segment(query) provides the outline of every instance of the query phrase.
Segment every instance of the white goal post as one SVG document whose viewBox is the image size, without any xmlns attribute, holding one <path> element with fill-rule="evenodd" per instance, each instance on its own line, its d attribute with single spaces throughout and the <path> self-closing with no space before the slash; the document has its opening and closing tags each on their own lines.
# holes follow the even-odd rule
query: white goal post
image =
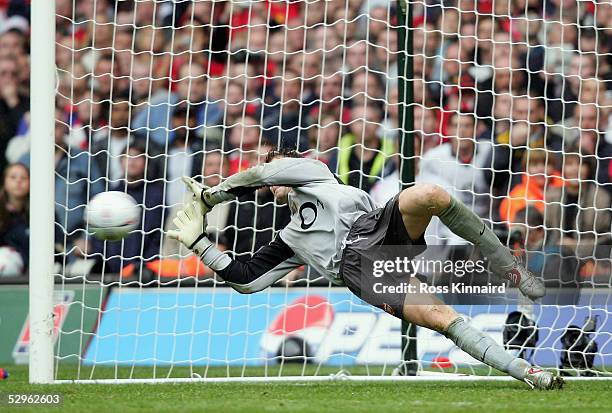
<svg viewBox="0 0 612 413">
<path fill-rule="evenodd" d="M 31 12 L 30 223 L 29 308 L 30 337 L 27 351 L 30 383 L 117 383 L 369 380 L 508 380 L 464 353 L 439 333 L 418 329 L 418 377 L 400 376 L 396 367 L 402 362 L 400 321 L 353 296 L 346 288 L 333 286 L 311 268 L 299 268 L 270 288 L 248 296 L 236 293 L 185 249 L 165 237 L 175 213 L 187 196 L 179 177 L 188 174 L 210 185 L 263 161 L 268 150 L 283 148 L 325 162 L 344 184 L 362 187 L 381 205 L 400 190 L 402 165 L 415 164 L 416 182 L 431 182 L 446 188 L 492 227 L 505 245 L 522 250 L 526 264 L 552 287 L 573 286 L 570 302 L 549 300 L 535 305 L 516 298 L 516 291 L 509 288 L 510 304 L 459 302 L 455 309 L 501 344 L 507 331 L 534 332 L 509 315 L 519 311 L 537 326 L 537 335 L 510 349 L 547 368 L 561 370 L 571 378 L 612 378 L 612 4 L 606 1 L 580 2 L 562 9 L 547 1 L 409 0 L 413 19 L 407 30 L 414 50 L 410 57 L 398 40 L 399 2 L 392 0 L 91 0 L 32 0 Z M 268 191 L 261 190 L 214 209 L 208 218 L 210 239 L 241 260 L 271 240 L 286 223 L 292 211 L 274 203 Z M 142 221 L 125 241 L 101 242 L 88 233 L 82 210 L 95 193 L 117 189 L 131 194 L 143 210 Z M 424 237 L 446 257 L 466 245 L 434 218 Z M 405 80 L 415 96 L 408 102 L 400 95 L 399 55 L 413 62 Z M 413 116 L 413 129 L 401 130 L 400 107 Z M 448 274 L 428 274 L 432 283 L 444 283 Z M 406 141 L 415 153 L 406 157 Z"/>
<path fill-rule="evenodd" d="M 55 87 L 56 83 L 55 62 L 55 0 L 33 0 L 32 5 L 32 25 L 31 44 L 34 51 L 31 56 L 31 97 L 32 135 L 37 137 L 37 144 L 32 146 L 31 155 L 31 202 L 37 207 L 30 217 L 31 236 L 30 241 L 30 248 L 35 258 L 30 260 L 29 270 L 30 348 L 29 377 L 30 383 L 52 383 L 54 378 L 53 303 L 54 280 L 53 259 L 54 209 L 54 165 Z"/>
</svg>

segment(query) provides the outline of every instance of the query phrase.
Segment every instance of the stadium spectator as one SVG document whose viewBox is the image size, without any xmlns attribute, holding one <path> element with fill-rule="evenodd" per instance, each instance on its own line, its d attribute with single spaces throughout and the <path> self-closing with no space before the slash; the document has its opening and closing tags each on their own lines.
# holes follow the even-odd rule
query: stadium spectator
<svg viewBox="0 0 612 413">
<path fill-rule="evenodd" d="M 598 104 L 605 107 L 608 106 L 608 102 L 609 100 L 604 93 L 604 82 L 603 82 L 596 78 L 590 78 L 592 79 L 587 79 L 582 82 L 582 86 L 579 97 L 580 102 L 584 104 Z"/>
<path fill-rule="evenodd" d="M 597 33 L 594 27 L 582 26 L 584 27 L 580 27 L 579 34 L 579 39 L 578 50 L 582 53 L 597 53 L 598 49 Z"/>
<path fill-rule="evenodd" d="M 284 52 L 285 48 L 285 34 L 281 31 L 271 31 L 268 40 L 266 55 L 270 66 L 275 74 L 284 70 L 286 56 Z M 309 39 L 308 44 L 312 45 L 315 41 L 313 39 L 313 32 L 317 30 L 313 28 L 313 30 L 308 32 Z M 317 45 L 316 49 L 323 48 L 322 45 Z"/>
<path fill-rule="evenodd" d="M 90 256 L 99 263 L 91 271 L 98 274 L 103 267 L 105 273 L 121 273 L 124 267 L 129 264 L 139 265 L 158 258 L 161 247 L 161 237 L 164 219 L 164 185 L 160 182 L 147 182 L 145 174 L 147 161 L 146 148 L 142 143 L 133 143 L 121 155 L 120 161 L 122 180 L 114 184 L 110 189 L 124 192 L 133 197 L 142 208 L 141 225 L 121 241 L 101 241 L 94 238 Z"/>
<path fill-rule="evenodd" d="M 578 128 L 570 129 L 579 135 L 574 139 L 566 139 L 566 145 L 570 147 L 577 142 L 579 153 L 586 157 L 590 157 L 596 161 L 598 166 L 595 178 L 597 182 L 610 192 L 612 193 L 612 143 L 607 140 L 604 132 L 607 128 L 607 122 L 608 120 L 598 106 L 594 104 L 582 104 L 576 106 L 576 111 L 578 115 L 577 124 Z"/>
<path fill-rule="evenodd" d="M 7 166 L 3 172 L 2 186 L 0 188 L 0 246 L 9 246 L 15 249 L 21 256 L 26 267 L 29 259 L 29 194 L 30 190 L 29 171 L 25 165 L 16 163 Z"/>
<path fill-rule="evenodd" d="M 68 97 L 73 96 L 80 96 L 90 91 L 89 82 L 89 74 L 87 70 L 83 64 L 79 62 L 75 62 L 72 67 L 71 74 L 68 74 L 69 78 L 68 85 L 69 83 L 69 92 L 66 96 Z"/>
<path fill-rule="evenodd" d="M 181 103 L 174 110 L 172 114 L 171 125 L 171 132 L 174 136 L 172 143 L 168 143 L 165 169 L 166 191 L 166 199 L 167 205 L 175 205 L 183 202 L 184 194 L 184 184 L 181 180 L 181 176 L 195 176 L 200 175 L 202 162 L 203 140 L 196 135 L 197 125 L 197 114 L 194 107 L 185 103 Z"/>
<path fill-rule="evenodd" d="M 372 46 L 374 49 L 372 53 L 374 62 L 371 66 L 378 71 L 383 73 L 383 80 L 386 84 L 386 88 L 396 88 L 398 83 L 397 38 L 397 31 L 388 28 L 377 34 L 376 40 Z M 417 77 L 417 71 L 421 72 L 420 78 L 422 77 L 423 65 L 416 61 L 416 56 L 413 56 L 413 62 L 415 77 Z M 413 50 L 422 50 L 415 45 Z M 423 60 L 422 54 L 417 56 Z"/>
<path fill-rule="evenodd" d="M 114 33 L 114 57 L 121 71 L 119 75 L 121 76 L 121 87 L 129 87 L 129 81 L 132 79 L 126 79 L 126 77 L 131 75 L 130 70 L 133 63 L 134 56 L 131 51 L 134 38 L 134 30 L 129 25 L 133 22 L 133 18 L 129 20 L 126 12 L 119 12 L 117 18 L 117 26 Z M 128 80 L 127 84 L 124 83 Z"/>
<path fill-rule="evenodd" d="M 80 61 L 83 52 L 79 51 L 75 53 L 73 51 L 73 43 L 72 36 L 68 35 L 58 36 L 57 43 L 55 59 L 56 63 L 56 67 L 61 71 L 58 73 L 68 74 L 71 69 L 73 62 L 73 57 L 77 59 L 76 62 Z"/>
<path fill-rule="evenodd" d="M 346 87 L 346 81 L 343 75 L 336 72 L 331 74 L 326 72 L 319 80 L 321 84 L 316 89 L 320 95 L 314 103 L 310 112 L 311 119 L 319 119 L 321 116 L 330 114 L 336 119 L 344 124 L 348 123 L 351 118 L 350 109 L 346 102 L 344 92 L 344 87 Z"/>
<path fill-rule="evenodd" d="M 493 55 L 495 44 L 493 40 L 494 33 L 496 33 L 499 29 L 497 26 L 496 21 L 493 17 L 484 15 L 485 16 L 479 16 L 476 31 L 476 62 L 481 65 L 491 66 L 493 63 Z M 491 76 L 493 71 L 487 69 L 483 76 Z"/>
<path fill-rule="evenodd" d="M 414 119 L 414 128 L 420 135 L 421 141 L 421 151 L 416 154 L 423 156 L 425 153 L 441 144 L 442 138 L 438 131 L 439 130 L 436 117 L 436 111 L 433 109 L 425 107 L 416 104 L 413 109 Z"/>
<path fill-rule="evenodd" d="M 337 32 L 329 29 L 322 25 L 316 24 L 307 30 L 307 45 L 309 50 L 326 50 L 326 60 L 342 59 L 342 50 L 336 46 L 344 43 L 342 39 Z M 276 50 L 280 50 L 284 51 L 284 32 L 277 32 L 272 34 L 270 41 L 274 41 L 277 46 Z M 284 53 L 280 53 L 280 57 L 276 56 L 274 59 L 282 62 Z M 315 3 L 311 3 L 311 5 L 315 5 Z"/>
<path fill-rule="evenodd" d="M 559 187 L 564 185 L 554 168 L 552 154 L 543 148 L 534 148 L 524 152 L 521 167 L 522 173 L 519 174 L 521 181 L 509 192 L 508 196 L 501 201 L 499 209 L 499 215 L 501 220 L 510 224 L 517 222 L 517 214 L 525 209 L 528 205 L 533 206 L 539 213 L 544 214 L 546 206 L 545 201 L 545 189 Z"/>
<path fill-rule="evenodd" d="M 317 92 L 317 85 L 321 77 L 321 70 L 324 62 L 330 58 L 319 50 L 313 50 L 298 54 L 290 58 L 287 62 L 288 70 L 301 77 L 302 83 L 304 90 L 302 98 L 303 103 L 307 104 L 312 102 Z M 284 72 L 282 71 L 277 71 L 276 76 Z"/>
<path fill-rule="evenodd" d="M 417 182 L 427 182 L 437 184 L 452 192 L 459 199 L 474 210 L 478 215 L 483 217 L 487 216 L 489 203 L 488 189 L 485 183 L 483 171 L 490 156 L 491 146 L 489 142 L 474 140 L 474 133 L 476 126 L 476 119 L 472 113 L 454 113 L 450 119 L 449 132 L 450 142 L 431 149 L 424 154 L 419 164 L 419 173 L 417 177 Z"/>
<path fill-rule="evenodd" d="M 80 149 L 87 150 L 89 147 L 89 143 L 93 141 L 96 132 L 102 129 L 104 125 L 102 114 L 105 109 L 106 105 L 102 103 L 99 95 L 95 92 L 89 91 L 85 91 L 83 94 L 74 96 L 76 101 L 73 107 L 72 120 L 72 132 L 80 134 L 85 137 L 85 146 Z"/>
<path fill-rule="evenodd" d="M 274 88 L 275 100 L 270 103 L 265 102 L 258 117 L 262 119 L 263 135 L 266 139 L 275 144 L 280 148 L 296 149 L 302 152 L 308 150 L 308 141 L 307 130 L 311 121 L 308 115 L 310 111 L 310 105 L 304 105 L 304 99 L 302 81 L 299 74 L 291 71 L 286 71 L 283 77 L 275 79 Z"/>
<path fill-rule="evenodd" d="M 429 107 L 436 106 L 436 103 L 439 105 L 439 102 L 433 103 L 431 88 L 427 82 L 420 78 L 415 78 L 412 83 L 413 85 L 413 97 L 412 102 L 422 106 Z"/>
<path fill-rule="evenodd" d="M 352 75 L 351 79 L 349 104 L 353 107 L 356 106 L 364 106 L 369 107 L 373 105 L 381 106 L 384 101 L 385 90 L 378 75 L 373 72 L 361 69 L 357 71 Z"/>
<path fill-rule="evenodd" d="M 517 247 L 525 250 L 523 259 L 528 269 L 538 276 L 543 278 L 547 287 L 573 289 L 559 298 L 557 293 L 547 300 L 561 299 L 553 304 L 574 304 L 579 295 L 578 289 L 580 280 L 579 271 L 579 262 L 574 252 L 565 248 L 551 240 L 549 229 L 545 226 L 543 215 L 535 207 L 528 207 L 517 215 L 518 224 L 513 224 L 511 229 L 512 233 L 511 239 L 519 240 Z M 576 295 L 571 293 L 575 291 Z"/>
<path fill-rule="evenodd" d="M 123 96 L 121 97 L 116 97 L 117 101 L 111 103 L 109 113 L 108 122 L 108 126 L 102 129 L 95 134 L 93 142 L 90 149 L 93 158 L 97 163 L 97 167 L 101 172 L 111 183 L 116 182 L 123 177 L 122 172 L 120 157 L 128 144 L 130 136 L 129 130 L 130 114 L 130 102 Z"/>
<path fill-rule="evenodd" d="M 207 26 L 202 26 L 202 22 L 199 17 L 193 16 L 193 20 L 189 18 L 185 25 L 174 28 L 174 41 L 172 45 L 172 50 L 175 55 L 170 62 L 170 70 L 172 74 L 179 72 L 181 67 L 192 64 L 204 69 L 206 73 L 215 73 L 220 69 L 211 61 L 210 44 L 210 28 Z M 194 30 L 194 26 L 200 26 Z"/>
<path fill-rule="evenodd" d="M 14 57 L 17 58 L 27 54 L 27 41 L 25 32 L 16 27 L 10 27 L 7 23 L 7 26 L 0 30 L 0 58 Z"/>
<path fill-rule="evenodd" d="M 156 77 L 149 59 L 146 55 L 135 55 L 132 64 L 131 73 L 127 74 L 131 76 L 131 90 L 132 92 L 131 99 L 135 104 L 133 111 L 133 116 L 136 120 L 137 116 L 140 112 L 153 110 L 152 116 L 156 116 L 156 109 L 154 109 L 153 104 L 162 102 L 166 98 L 168 93 L 167 88 L 167 82 L 164 78 Z M 156 122 L 156 119 L 149 122 Z"/>
<path fill-rule="evenodd" d="M 368 43 L 364 40 L 359 40 L 354 42 L 350 42 L 346 47 L 346 64 L 345 73 L 350 74 L 360 69 L 363 69 L 369 67 L 368 62 Z"/>
<path fill-rule="evenodd" d="M 441 79 L 443 86 L 440 92 L 443 96 L 445 100 L 445 104 L 448 105 L 446 101 L 453 95 L 457 94 L 460 90 L 462 94 L 460 105 L 464 106 L 461 109 L 468 109 L 465 105 L 472 106 L 475 81 L 469 71 L 471 60 L 469 56 L 470 51 L 462 48 L 459 41 L 453 41 L 446 46 L 442 66 Z M 456 109 L 451 106 L 450 109 Z"/>
<path fill-rule="evenodd" d="M 90 150 L 91 154 L 103 176 L 108 180 L 110 185 L 116 184 L 119 180 L 124 179 L 124 171 L 121 167 L 121 155 L 127 146 L 135 141 L 144 142 L 149 157 L 146 176 L 149 180 L 163 177 L 163 160 L 160 154 L 165 150 L 166 144 L 162 147 L 156 144 L 154 140 L 139 136 L 131 136 L 130 119 L 131 105 L 126 94 L 118 94 L 110 104 L 108 126 L 101 129 L 95 134 Z"/>
<path fill-rule="evenodd" d="M 16 59 L 13 55 L 0 58 L 0 170 L 4 170 L 6 165 L 5 154 L 7 143 L 16 133 L 23 116 L 29 109 L 29 98 L 20 91 L 20 86 L 18 77 L 19 67 Z"/>
<path fill-rule="evenodd" d="M 436 26 L 428 22 L 424 22 L 423 25 L 418 26 L 413 29 L 413 49 L 417 54 L 419 56 L 423 56 L 429 58 L 433 58 L 437 56 L 440 45 L 440 33 L 436 30 Z M 394 30 L 389 30 L 386 35 L 391 37 L 389 39 L 393 38 L 393 33 L 397 32 Z M 389 48 L 392 50 L 395 44 L 389 40 Z M 383 47 L 387 45 L 384 42 L 379 42 L 379 46 L 382 43 Z"/>
<path fill-rule="evenodd" d="M 566 147 L 572 146 L 580 140 L 580 136 L 585 133 L 587 134 L 592 133 L 596 134 L 599 133 L 600 112 L 595 104 L 577 104 L 572 107 L 573 111 L 571 113 L 572 117 L 566 120 L 565 124 L 560 129 L 562 130 Z"/>
<path fill-rule="evenodd" d="M 583 83 L 588 79 L 592 79 L 596 73 L 596 59 L 590 54 L 571 53 L 570 58 L 568 72 L 563 81 L 557 81 L 551 84 L 553 91 L 548 93 L 552 95 L 549 100 L 549 112 L 554 122 L 566 122 L 575 115 L 577 108 L 577 103 L 581 96 Z"/>
<path fill-rule="evenodd" d="M 61 262 L 65 258 L 68 263 L 81 256 L 87 251 L 87 235 L 85 231 L 84 211 L 89 199 L 104 190 L 104 184 L 97 165 L 93 160 L 91 154 L 74 147 L 68 147 L 66 143 L 68 128 L 63 110 L 57 108 L 55 112 L 56 123 L 54 132 L 55 138 L 55 241 L 56 259 Z M 29 168 L 31 163 L 29 153 L 22 157 L 21 162 Z M 36 137 L 32 137 L 33 144 L 36 144 Z"/>
<path fill-rule="evenodd" d="M 458 30 L 460 26 L 460 19 L 459 10 L 456 8 L 452 8 L 444 8 L 438 16 L 438 20 L 436 24 L 445 40 L 451 37 L 456 37 Z"/>
<path fill-rule="evenodd" d="M 264 81 L 263 73 L 265 73 L 264 61 L 257 55 L 252 56 L 248 55 L 240 55 L 245 60 L 239 59 L 235 56 L 228 67 L 228 76 L 230 81 L 244 85 L 245 99 L 247 103 L 246 113 L 251 115 L 255 113 L 260 106 L 263 99 L 265 99 L 263 87 Z M 270 93 L 269 88 L 266 92 Z"/>
<path fill-rule="evenodd" d="M 231 127 L 227 143 L 230 149 L 229 153 L 230 175 L 257 164 L 259 160 L 259 145 L 262 133 L 261 128 L 256 118 L 252 116 L 245 116 L 242 120 Z"/>
<path fill-rule="evenodd" d="M 329 115 L 322 118 L 320 124 L 320 128 L 309 128 L 310 146 L 311 149 L 307 152 L 307 156 L 324 162 L 333 173 L 337 172 L 338 151 L 337 150 L 340 137 L 340 133 L 341 129 L 340 124 L 334 117 Z"/>
<path fill-rule="evenodd" d="M 159 27 L 143 26 L 131 31 L 134 37 L 134 51 L 142 55 L 150 68 L 152 77 L 158 79 L 164 79 L 171 76 L 173 80 L 177 80 L 176 76 L 179 71 L 171 72 L 170 64 L 174 60 L 169 52 L 171 49 L 171 42 L 168 42 L 163 29 Z M 127 68 L 120 68 L 126 71 L 123 73 L 128 75 Z M 190 66 L 188 63 L 184 66 Z"/>
<path fill-rule="evenodd" d="M 244 85 L 238 82 L 229 81 L 224 87 L 223 94 L 223 98 L 218 102 L 221 104 L 219 108 L 222 115 L 219 120 L 219 124 L 227 133 L 228 129 L 238 124 L 247 112 L 247 104 L 244 97 Z M 223 135 L 226 140 L 228 135 Z"/>
<path fill-rule="evenodd" d="M 471 69 L 473 65 L 467 50 L 461 48 L 460 41 L 453 39 L 445 42 L 444 52 L 439 71 L 437 69 L 434 76 L 441 81 L 439 84 L 437 82 L 427 83 L 436 97 L 433 101 L 438 101 L 442 107 L 441 118 L 441 132 L 445 135 L 449 134 L 448 127 L 453 111 L 472 112 L 476 109 L 476 105 L 479 101 L 476 97 L 476 80 L 472 74 Z M 479 122 L 479 126 L 484 124 Z"/>
<path fill-rule="evenodd" d="M 513 101 L 513 96 L 509 93 L 501 93 L 496 96 L 492 111 L 492 118 L 491 131 L 494 135 L 490 138 L 494 140 L 496 135 L 503 136 L 509 133 L 511 122 L 511 113 Z M 484 119 L 485 123 L 488 120 Z"/>
<path fill-rule="evenodd" d="M 144 105 L 135 115 L 132 120 L 131 125 L 134 134 L 147 138 L 159 146 L 165 146 L 166 142 L 172 143 L 174 136 L 171 126 L 172 115 L 175 108 L 178 104 L 187 102 L 196 115 L 198 129 L 207 123 L 205 116 L 205 104 L 206 82 L 203 68 L 194 64 L 188 64 L 181 67 L 179 74 L 179 79 L 174 82 L 175 91 L 168 94 L 166 88 L 161 88 L 155 95 L 150 97 L 144 96 L 142 101 L 137 101 L 135 106 Z"/>
<path fill-rule="evenodd" d="M 30 87 L 30 58 L 28 52 L 28 45 L 27 38 L 29 31 L 29 25 L 26 19 L 14 15 L 4 24 L 0 24 L 0 58 L 7 58 L 14 59 L 20 69 L 17 74 L 17 79 L 19 83 L 19 92 L 23 95 L 29 95 Z"/>
<path fill-rule="evenodd" d="M 311 52 L 306 52 L 293 56 L 290 61 L 290 69 L 292 72 L 301 74 L 303 82 L 303 102 L 306 104 L 311 103 L 312 100 L 316 98 L 317 90 L 317 86 L 322 75 L 322 68 L 323 64 L 329 64 L 329 57 L 327 56 L 319 50 L 315 50 Z"/>
<path fill-rule="evenodd" d="M 571 250 L 575 254 L 581 257 L 586 257 L 594 255 L 594 246 L 601 240 L 610 236 L 611 226 L 611 212 L 612 196 L 595 182 L 596 164 L 593 158 L 587 157 L 582 157 L 577 153 L 579 147 L 575 146 L 563 155 L 563 186 L 550 187 L 545 191 L 546 211 L 546 226 L 550 229 L 552 241 Z"/>
<path fill-rule="evenodd" d="M 226 93 L 231 89 L 232 92 L 242 93 L 239 83 L 236 87 L 226 76 L 216 76 L 208 78 L 206 86 L 207 88 L 203 115 L 204 123 L 201 131 L 207 145 L 222 146 L 223 140 L 228 138 L 227 132 L 224 123 L 227 119 L 230 125 L 235 124 L 235 120 L 242 116 L 242 108 L 238 106 L 228 106 L 227 103 Z"/>
<path fill-rule="evenodd" d="M 414 113 L 414 132 L 413 136 L 414 144 L 414 174 L 419 175 L 420 162 L 423 156 L 427 151 L 441 143 L 441 138 L 436 129 L 436 122 L 434 110 L 420 105 L 412 105 Z M 382 139 L 390 137 L 395 141 L 395 152 L 399 153 L 402 149 L 400 145 L 403 138 L 400 134 L 399 105 L 397 101 L 398 97 L 398 90 L 395 88 L 389 90 L 389 96 L 387 99 L 387 117 L 378 132 Z M 375 183 L 370 192 L 370 194 L 377 204 L 382 205 L 388 201 L 397 194 L 401 185 L 400 166 L 400 160 L 398 156 L 393 156 L 392 160 L 395 164 L 395 170 Z"/>
<path fill-rule="evenodd" d="M 395 144 L 389 139 L 380 139 L 377 132 L 382 120 L 381 111 L 375 105 L 367 109 L 359 106 L 351 110 L 352 121 L 349 126 L 349 132 L 341 137 L 338 156 L 338 170 L 339 178 L 346 184 L 369 191 L 377 180 L 393 172 L 395 165 L 389 158 L 395 153 Z"/>
<path fill-rule="evenodd" d="M 234 51 L 245 49 L 250 53 L 256 54 L 264 52 L 268 33 L 266 13 L 261 2 L 252 7 L 252 8 L 244 26 L 249 28 L 238 32 L 232 37 L 232 44 Z M 287 43 L 288 48 L 292 47 L 291 43 L 289 40 Z M 299 50 L 296 47 L 293 51 Z"/>
<path fill-rule="evenodd" d="M 329 2 L 334 4 L 333 8 L 328 7 L 328 13 L 329 23 L 333 23 L 332 30 L 336 32 L 336 36 L 344 42 L 349 43 L 359 37 L 364 37 L 364 33 L 359 27 L 362 20 L 358 18 L 361 6 L 361 2 L 357 1 L 350 1 L 344 4 L 341 2 Z"/>
<path fill-rule="evenodd" d="M 541 148 L 548 144 L 549 148 L 554 149 L 559 147 L 559 138 L 550 131 L 545 122 L 543 106 L 540 101 L 541 99 L 528 96 L 516 96 L 512 99 L 510 123 L 509 128 L 505 128 L 504 122 L 500 123 L 502 133 L 495 135 L 495 143 L 491 163 L 493 170 L 490 178 L 494 196 L 507 194 L 515 186 L 521 182 L 520 172 L 523 171 L 524 153 L 532 148 Z"/>
<path fill-rule="evenodd" d="M 29 153 L 31 141 L 29 132 L 30 114 L 29 112 L 24 115 L 17 132 L 19 134 L 10 139 L 6 148 L 5 157 L 8 164 L 19 162 L 25 154 Z"/>
<path fill-rule="evenodd" d="M 500 94 L 508 93 L 517 96 L 521 96 L 525 94 L 524 89 L 524 85 L 526 81 L 523 70 L 521 70 L 521 63 L 516 53 L 512 54 L 505 54 L 498 48 L 499 44 L 495 43 L 497 48 L 494 53 L 494 65 L 493 76 L 481 81 L 476 84 L 477 93 L 476 114 L 485 120 L 489 121 L 495 101 Z"/>
<path fill-rule="evenodd" d="M 95 62 L 92 73 L 92 81 L 95 91 L 99 93 L 104 99 L 109 99 L 112 93 L 116 94 L 117 90 L 115 82 L 116 77 L 119 76 L 120 71 L 118 66 L 118 62 L 113 60 L 112 54 L 102 54 Z M 68 52 L 72 46 L 69 46 Z"/>
<path fill-rule="evenodd" d="M 399 115 L 400 105 L 398 101 L 399 97 L 399 92 L 398 88 L 388 88 L 384 101 L 371 103 L 380 106 L 380 103 L 384 102 L 382 105 L 384 118 L 382 123 L 377 132 L 381 139 L 388 139 L 386 138 L 395 139 L 398 143 L 400 139 L 400 122 Z M 415 114 L 414 126 L 417 131 L 421 129 L 421 125 L 416 118 L 416 111 Z M 411 105 L 416 108 L 418 105 Z"/>
<path fill-rule="evenodd" d="M 475 62 L 476 54 L 476 24 L 472 21 L 463 21 L 460 27 L 459 40 L 459 45 L 463 59 L 467 62 L 471 63 Z"/>
<path fill-rule="evenodd" d="M 382 1 L 373 1 L 369 2 L 364 2 L 362 9 L 362 13 L 364 12 L 368 14 L 369 18 L 367 20 L 367 26 L 365 35 L 369 38 L 370 42 L 374 42 L 378 35 L 381 33 L 389 31 L 389 22 L 396 11 L 392 2 Z"/>
</svg>

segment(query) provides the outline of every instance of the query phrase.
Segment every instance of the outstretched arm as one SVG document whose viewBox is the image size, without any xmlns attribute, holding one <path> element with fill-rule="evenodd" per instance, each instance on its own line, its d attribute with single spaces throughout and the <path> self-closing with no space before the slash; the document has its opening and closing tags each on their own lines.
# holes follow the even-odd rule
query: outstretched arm
<svg viewBox="0 0 612 413">
<path fill-rule="evenodd" d="M 337 183 L 335 177 L 323 163 L 314 159 L 294 158 L 281 158 L 265 164 L 261 164 L 234 175 L 215 187 L 207 188 L 201 185 L 191 178 L 184 178 L 185 182 L 194 194 L 194 199 L 202 203 L 204 212 L 211 209 L 216 204 L 233 199 L 238 196 L 254 191 L 259 188 L 267 186 L 285 186 L 296 187 L 314 183 Z"/>
<path fill-rule="evenodd" d="M 177 230 L 167 232 L 168 236 L 181 242 L 199 256 L 200 260 L 214 271 L 233 288 L 241 293 L 251 293 L 259 291 L 271 285 L 295 268 L 303 264 L 296 258 L 292 249 L 277 236 L 272 242 L 258 250 L 250 259 L 245 262 L 233 260 L 227 255 L 217 249 L 213 243 L 206 237 L 204 215 L 199 203 L 194 202 L 186 206 L 184 210 L 179 212 L 174 220 Z"/>
<path fill-rule="evenodd" d="M 271 243 L 261 248 L 250 258 L 245 262 L 233 260 L 226 267 L 216 273 L 233 288 L 242 293 L 251 293 L 263 290 L 285 276 L 293 270 L 303 264 L 296 256 L 289 246 L 288 247 L 278 235 Z"/>
</svg>

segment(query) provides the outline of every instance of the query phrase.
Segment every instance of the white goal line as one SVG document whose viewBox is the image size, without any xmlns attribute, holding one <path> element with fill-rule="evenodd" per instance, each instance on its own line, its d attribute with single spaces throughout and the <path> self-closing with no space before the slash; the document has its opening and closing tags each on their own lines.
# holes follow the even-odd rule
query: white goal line
<svg viewBox="0 0 612 413">
<path fill-rule="evenodd" d="M 427 372 L 422 372 L 415 376 L 357 376 L 333 374 L 328 376 L 301 376 L 255 377 L 219 377 L 203 378 L 199 377 L 185 378 L 164 378 L 142 379 L 103 379 L 81 380 L 56 380 L 53 384 L 163 384 L 173 383 L 177 384 L 192 383 L 281 383 L 346 381 L 383 382 L 401 381 L 414 382 L 464 381 L 468 382 L 477 381 L 513 381 L 517 380 L 509 376 L 482 376 L 462 374 Z M 586 377 L 567 376 L 564 380 L 575 381 L 597 381 L 612 380 L 612 376 Z"/>
</svg>

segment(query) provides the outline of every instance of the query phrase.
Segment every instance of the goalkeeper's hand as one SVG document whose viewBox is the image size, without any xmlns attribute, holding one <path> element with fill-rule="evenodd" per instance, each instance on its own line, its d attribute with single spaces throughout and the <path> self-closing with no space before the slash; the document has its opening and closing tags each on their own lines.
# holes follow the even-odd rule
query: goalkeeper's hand
<svg viewBox="0 0 612 413">
<path fill-rule="evenodd" d="M 213 208 L 214 204 L 211 204 L 210 200 L 207 200 L 206 197 L 207 192 L 210 188 L 207 186 L 201 184 L 194 179 L 187 176 L 183 176 L 182 180 L 185 184 L 192 194 L 192 199 L 199 204 L 204 216 Z"/>
<path fill-rule="evenodd" d="M 178 240 L 197 255 L 200 256 L 206 249 L 213 244 L 207 239 L 205 214 L 202 209 L 201 204 L 197 200 L 187 204 L 183 210 L 178 212 L 173 221 L 177 228 L 176 230 L 171 230 L 167 232 L 168 237 Z"/>
<path fill-rule="evenodd" d="M 236 197 L 230 193 L 219 188 L 222 184 L 211 188 L 201 184 L 191 177 L 184 176 L 182 179 L 192 194 L 193 200 L 199 203 L 204 214 L 208 213 L 216 204 L 234 199 Z"/>
</svg>

